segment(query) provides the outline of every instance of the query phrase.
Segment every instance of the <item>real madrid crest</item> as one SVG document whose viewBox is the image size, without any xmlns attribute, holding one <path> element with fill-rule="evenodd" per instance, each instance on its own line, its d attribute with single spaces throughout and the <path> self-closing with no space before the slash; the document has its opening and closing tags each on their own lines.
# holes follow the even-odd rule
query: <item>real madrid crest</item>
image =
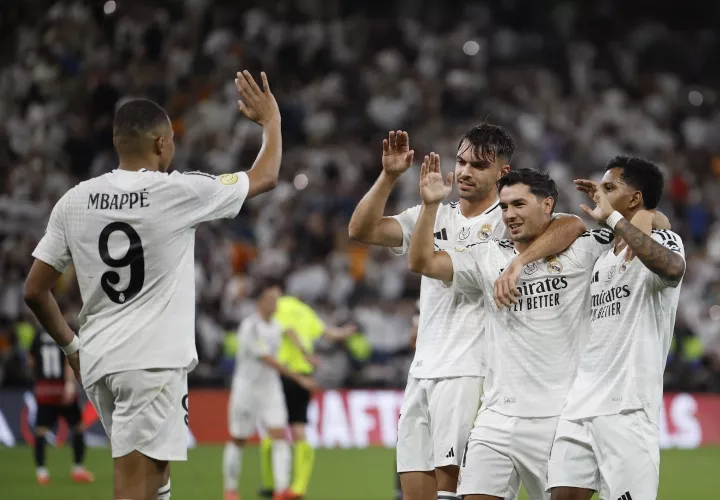
<svg viewBox="0 0 720 500">
<path fill-rule="evenodd" d="M 482 240 L 486 240 L 490 238 L 492 231 L 492 226 L 489 224 L 483 224 L 478 234 L 478 238 Z"/>
<path fill-rule="evenodd" d="M 470 234 L 470 229 L 467 227 L 463 227 L 460 232 L 459 237 L 460 240 L 464 240 L 467 239 Z"/>
<path fill-rule="evenodd" d="M 616 271 L 616 270 L 615 266 L 612 266 L 608 271 L 607 277 L 606 279 L 606 283 L 608 283 L 614 278 Z"/>
<path fill-rule="evenodd" d="M 563 267 L 562 263 L 558 260 L 557 256 L 550 256 L 545 259 L 547 266 L 547 272 L 553 274 L 559 274 L 563 271 Z"/>
</svg>

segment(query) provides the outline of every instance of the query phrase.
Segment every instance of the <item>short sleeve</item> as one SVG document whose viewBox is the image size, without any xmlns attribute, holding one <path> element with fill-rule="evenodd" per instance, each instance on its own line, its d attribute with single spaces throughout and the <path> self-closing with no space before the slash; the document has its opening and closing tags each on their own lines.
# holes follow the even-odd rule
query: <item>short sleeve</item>
<svg viewBox="0 0 720 500">
<path fill-rule="evenodd" d="M 403 235 L 403 241 L 402 246 L 391 248 L 392 253 L 399 256 L 407 253 L 414 228 L 419 217 L 421 207 L 419 204 L 391 217 L 398 221 L 402 229 Z"/>
<path fill-rule="evenodd" d="M 581 234 L 569 248 L 572 252 L 578 265 L 584 268 L 594 266 L 596 260 L 605 252 L 613 247 L 615 238 L 614 234 L 610 229 L 602 228 L 601 229 L 589 230 Z"/>
<path fill-rule="evenodd" d="M 651 234 L 652 239 L 661 244 L 665 248 L 677 253 L 685 260 L 684 245 L 679 235 L 671 231 L 665 230 L 653 230 Z M 679 284 L 680 280 L 674 281 L 669 281 L 662 278 L 654 273 L 650 272 L 654 280 L 663 287 L 669 287 L 674 288 Z"/>
<path fill-rule="evenodd" d="M 68 195 L 67 193 L 57 202 L 51 213 L 45 233 L 32 254 L 35 258 L 49 265 L 62 274 L 72 261 L 70 250 L 67 241 L 67 235 L 65 225 L 65 213 Z"/>
<path fill-rule="evenodd" d="M 188 206 L 190 218 L 194 224 L 219 219 L 236 217 L 248 195 L 249 187 L 249 178 L 245 172 L 232 173 L 216 176 L 200 172 L 187 172 L 179 175 L 179 179 L 191 196 L 191 200 Z"/>
<path fill-rule="evenodd" d="M 473 245 L 466 247 L 459 247 L 453 250 L 449 250 L 448 253 L 452 261 L 453 267 L 453 278 L 452 287 L 460 291 L 474 293 L 478 293 L 482 291 L 482 272 L 477 260 L 477 253 L 480 252 L 479 245 Z M 484 243 L 481 245 L 488 245 Z"/>
</svg>

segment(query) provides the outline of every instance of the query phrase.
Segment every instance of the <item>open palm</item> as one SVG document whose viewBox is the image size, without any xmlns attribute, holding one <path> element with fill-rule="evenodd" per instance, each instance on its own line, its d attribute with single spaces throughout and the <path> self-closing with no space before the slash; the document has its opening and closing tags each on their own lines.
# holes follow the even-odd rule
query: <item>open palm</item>
<svg viewBox="0 0 720 500">
<path fill-rule="evenodd" d="M 406 171 L 412 164 L 414 151 L 409 149 L 409 138 L 407 132 L 400 130 L 396 132 L 393 131 L 389 132 L 388 139 L 383 140 L 383 150 L 382 163 L 384 172 L 393 177 L 397 177 Z"/>
<path fill-rule="evenodd" d="M 425 157 L 421 167 L 420 182 L 420 190 L 421 198 L 424 204 L 435 204 L 440 202 L 448 196 L 452 189 L 453 174 L 450 171 L 444 181 L 440 169 L 440 156 L 434 153 L 430 153 L 430 155 Z"/>
<path fill-rule="evenodd" d="M 599 184 L 593 181 L 582 179 L 574 181 L 578 190 L 583 192 L 595 203 L 595 207 L 592 209 L 586 205 L 581 205 L 582 210 L 596 221 L 600 222 L 604 222 L 614 211 L 605 193 Z"/>
</svg>

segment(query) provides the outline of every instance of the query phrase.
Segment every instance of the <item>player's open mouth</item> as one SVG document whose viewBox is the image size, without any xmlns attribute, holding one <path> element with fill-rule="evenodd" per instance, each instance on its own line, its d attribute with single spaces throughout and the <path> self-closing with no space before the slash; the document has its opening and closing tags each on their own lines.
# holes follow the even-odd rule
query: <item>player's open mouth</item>
<svg viewBox="0 0 720 500">
<path fill-rule="evenodd" d="M 507 226 L 509 227 L 511 231 L 515 232 L 516 230 L 522 226 L 522 223 L 512 223 Z"/>
</svg>

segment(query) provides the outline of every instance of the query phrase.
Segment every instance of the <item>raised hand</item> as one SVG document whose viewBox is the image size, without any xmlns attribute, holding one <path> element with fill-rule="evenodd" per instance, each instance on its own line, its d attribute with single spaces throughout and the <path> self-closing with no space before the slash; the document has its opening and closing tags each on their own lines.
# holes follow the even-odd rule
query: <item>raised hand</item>
<svg viewBox="0 0 720 500">
<path fill-rule="evenodd" d="M 235 85 L 242 99 L 238 101 L 239 110 L 249 119 L 263 126 L 275 122 L 279 123 L 281 118 L 278 105 L 270 89 L 266 74 L 261 71 L 261 77 L 264 89 L 263 91 L 256 83 L 249 71 L 245 71 L 236 73 Z"/>
<path fill-rule="evenodd" d="M 414 151 L 409 149 L 409 140 L 408 133 L 399 129 L 398 132 L 390 131 L 387 139 L 383 139 L 383 150 L 382 163 L 385 174 L 393 177 L 397 177 L 406 171 L 412 164 Z"/>
<path fill-rule="evenodd" d="M 597 183 L 593 181 L 583 179 L 579 179 L 574 181 L 577 189 L 587 194 L 596 206 L 592 209 L 588 206 L 584 204 L 581 205 L 582 210 L 596 221 L 602 223 L 614 212 L 614 210 L 601 186 Z"/>
<path fill-rule="evenodd" d="M 422 201 L 426 205 L 439 203 L 451 192 L 453 184 L 453 173 L 450 171 L 444 181 L 440 169 L 440 157 L 435 153 L 430 153 L 430 155 L 425 157 L 421 167 L 420 183 L 419 184 Z"/>
</svg>

